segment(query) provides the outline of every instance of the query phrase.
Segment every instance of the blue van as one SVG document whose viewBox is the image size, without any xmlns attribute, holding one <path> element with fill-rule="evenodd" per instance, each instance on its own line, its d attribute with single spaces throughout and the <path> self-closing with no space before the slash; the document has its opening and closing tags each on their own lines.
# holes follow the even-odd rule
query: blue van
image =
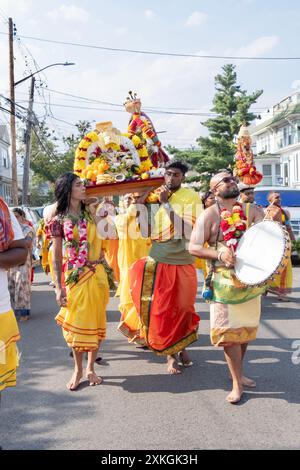
<svg viewBox="0 0 300 470">
<path fill-rule="evenodd" d="M 263 207 L 267 207 L 269 204 L 267 200 L 267 196 L 270 191 L 275 191 L 281 194 L 281 203 L 283 208 L 288 210 L 291 216 L 291 224 L 295 237 L 296 238 L 300 238 L 300 189 L 296 189 L 288 187 L 282 187 L 274 186 L 270 187 L 264 186 L 255 187 L 255 202 Z"/>
</svg>

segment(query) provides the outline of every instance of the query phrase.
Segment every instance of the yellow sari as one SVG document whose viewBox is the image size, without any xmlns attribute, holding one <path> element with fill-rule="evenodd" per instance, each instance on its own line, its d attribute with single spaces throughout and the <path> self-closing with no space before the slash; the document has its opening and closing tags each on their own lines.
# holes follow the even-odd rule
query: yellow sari
<svg viewBox="0 0 300 470">
<path fill-rule="evenodd" d="M 57 323 L 62 327 L 64 337 L 69 347 L 81 352 L 85 351 L 98 350 L 101 341 L 105 340 L 106 332 L 106 307 L 109 300 L 109 290 L 107 276 L 104 268 L 102 264 L 97 264 L 94 271 L 85 266 L 83 274 L 80 275 L 79 282 L 66 286 L 67 300 L 67 306 L 61 308 L 56 318 Z M 103 246 L 103 242 L 97 234 L 95 223 L 88 222 L 87 230 L 88 250 L 88 261 L 95 261 L 99 260 Z M 78 238 L 78 231 L 75 230 L 75 239 Z M 65 278 L 69 272 L 65 271 Z"/>
<path fill-rule="evenodd" d="M 13 310 L 0 314 L 0 392 L 8 387 L 12 387 L 16 385 L 16 370 L 18 366 L 18 352 L 16 344 L 20 337 L 18 326 Z"/>
</svg>

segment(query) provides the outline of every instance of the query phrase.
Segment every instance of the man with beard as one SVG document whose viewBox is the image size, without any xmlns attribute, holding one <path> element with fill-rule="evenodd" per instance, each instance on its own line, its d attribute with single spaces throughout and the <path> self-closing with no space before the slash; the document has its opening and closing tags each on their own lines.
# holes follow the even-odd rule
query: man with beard
<svg viewBox="0 0 300 470">
<path fill-rule="evenodd" d="M 264 291 L 260 288 L 246 287 L 240 284 L 234 276 L 233 268 L 235 263 L 235 257 L 234 250 L 240 237 L 248 226 L 263 219 L 264 214 L 261 209 L 254 205 L 250 206 L 248 219 L 246 221 L 245 210 L 245 205 L 237 202 L 239 191 L 236 180 L 230 173 L 222 171 L 211 178 L 210 187 L 216 198 L 216 204 L 205 210 L 197 221 L 192 234 L 189 250 L 191 254 L 206 259 L 210 261 L 212 282 L 211 281 L 212 297 L 210 306 L 211 324 L 211 340 L 213 345 L 223 347 L 226 359 L 233 382 L 232 392 L 227 396 L 227 402 L 236 403 L 240 401 L 243 391 L 243 386 L 255 387 L 255 382 L 243 375 L 242 366 L 248 343 L 255 339 L 260 317 L 260 294 Z M 204 247 L 206 242 L 210 247 Z"/>
<path fill-rule="evenodd" d="M 192 363 L 186 349 L 188 345 L 197 340 L 197 331 L 200 318 L 195 312 L 194 306 L 197 292 L 197 280 L 194 257 L 188 253 L 188 242 L 197 216 L 203 208 L 198 194 L 192 190 L 181 186 L 188 168 L 184 162 L 174 161 L 166 164 L 165 185 L 160 188 L 159 200 L 160 204 L 154 218 L 154 226 L 151 233 L 152 245 L 149 256 L 134 263 L 130 270 L 131 294 L 141 320 L 143 332 L 148 348 L 156 353 L 167 357 L 167 369 L 170 374 L 179 374 L 183 370 L 178 366 L 189 367 Z M 140 197 L 137 202 L 144 203 L 144 197 Z M 141 233 L 143 224 L 140 216 Z"/>
</svg>

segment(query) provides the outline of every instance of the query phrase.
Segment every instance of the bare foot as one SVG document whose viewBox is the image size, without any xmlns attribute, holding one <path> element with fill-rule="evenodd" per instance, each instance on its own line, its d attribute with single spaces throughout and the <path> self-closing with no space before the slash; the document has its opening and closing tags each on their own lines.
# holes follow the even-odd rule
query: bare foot
<svg viewBox="0 0 300 470">
<path fill-rule="evenodd" d="M 86 374 L 86 376 L 89 381 L 90 386 L 100 385 L 103 381 L 104 380 L 93 371 L 87 371 Z"/>
<path fill-rule="evenodd" d="M 241 385 L 235 384 L 237 385 L 233 385 L 233 388 L 226 398 L 227 402 L 234 404 L 238 403 L 241 399 L 243 393 L 243 389 L 242 385 Z"/>
<path fill-rule="evenodd" d="M 252 388 L 255 388 L 256 386 L 256 382 L 252 379 L 246 376 L 242 376 L 242 385 L 245 386 Z M 232 380 L 232 378 L 233 377 L 229 376 L 230 380 Z"/>
<path fill-rule="evenodd" d="M 82 372 L 76 371 L 75 371 L 72 376 L 70 381 L 66 385 L 68 389 L 72 391 L 76 390 L 79 384 L 82 377 Z"/>
<path fill-rule="evenodd" d="M 193 364 L 187 351 L 185 350 L 184 350 L 180 352 L 179 355 L 180 362 L 178 364 L 183 366 L 186 367 L 191 367 Z"/>
<path fill-rule="evenodd" d="M 245 386 L 252 388 L 255 388 L 256 386 L 256 382 L 252 379 L 248 377 L 244 376 L 242 376 L 242 385 Z"/>
<path fill-rule="evenodd" d="M 168 373 L 172 375 L 176 375 L 181 373 L 181 371 L 178 365 L 178 363 L 176 357 L 172 356 L 168 356 L 167 365 L 167 369 Z"/>
</svg>

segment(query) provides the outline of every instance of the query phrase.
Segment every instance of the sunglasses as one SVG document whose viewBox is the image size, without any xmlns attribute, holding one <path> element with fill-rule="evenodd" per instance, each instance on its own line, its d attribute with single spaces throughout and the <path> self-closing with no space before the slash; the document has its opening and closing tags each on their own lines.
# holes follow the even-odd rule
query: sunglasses
<svg viewBox="0 0 300 470">
<path fill-rule="evenodd" d="M 227 184 L 233 182 L 237 183 L 237 178 L 236 178 L 233 176 L 227 176 L 223 178 L 214 186 L 214 189 L 218 187 L 219 185 L 223 183 Z"/>
</svg>

